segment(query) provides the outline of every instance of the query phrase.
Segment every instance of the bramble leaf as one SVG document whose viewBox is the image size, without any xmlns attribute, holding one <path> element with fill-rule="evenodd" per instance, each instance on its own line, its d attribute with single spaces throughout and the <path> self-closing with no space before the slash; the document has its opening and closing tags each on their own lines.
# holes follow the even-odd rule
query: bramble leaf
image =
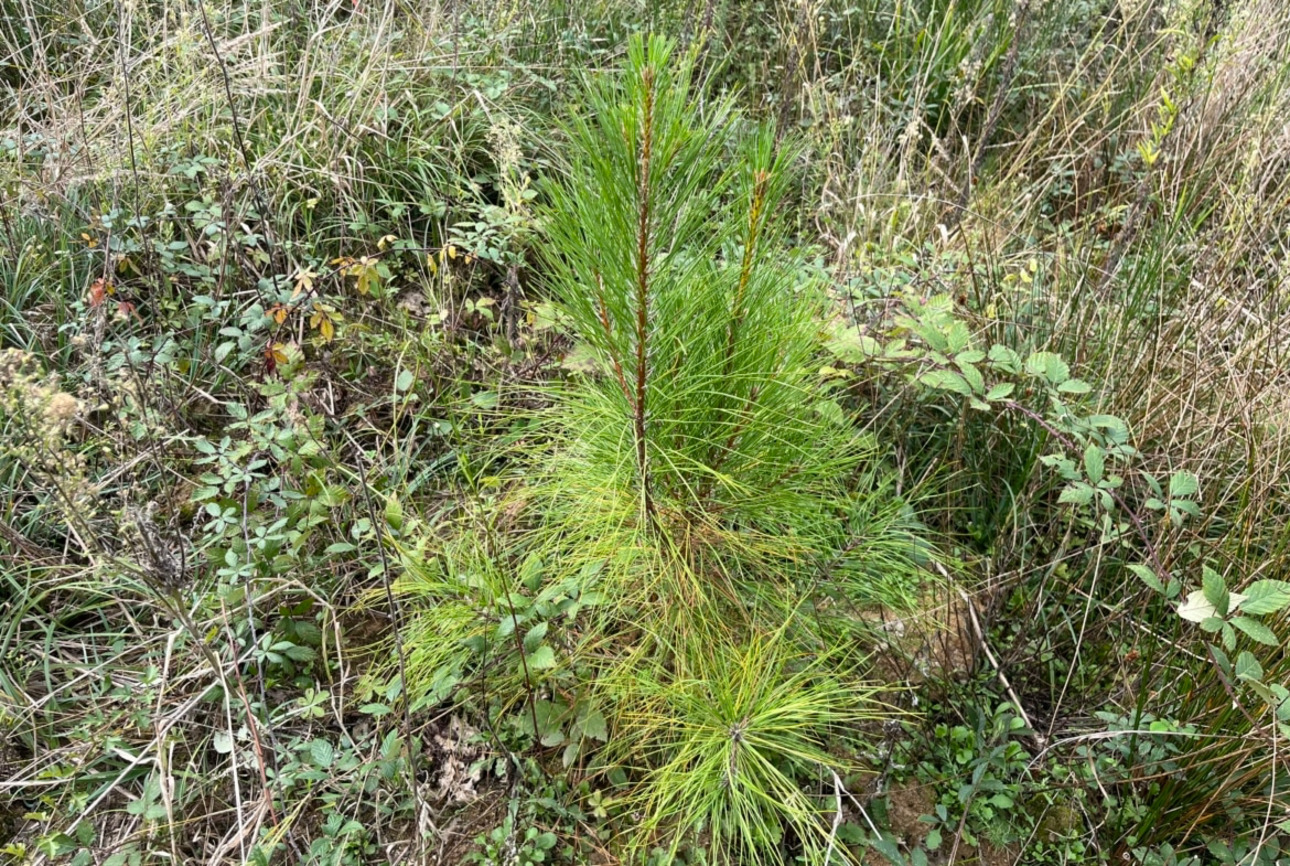
<svg viewBox="0 0 1290 866">
<path fill-rule="evenodd" d="M 1278 646 L 1279 642 L 1275 633 L 1263 623 L 1249 617 L 1238 615 L 1231 620 L 1231 624 L 1243 632 L 1252 639 L 1260 643 L 1271 646 Z"/>
<path fill-rule="evenodd" d="M 1279 580 L 1260 580 L 1251 584 L 1245 589 L 1244 598 L 1238 607 L 1243 613 L 1257 615 L 1274 614 L 1290 606 L 1290 582 Z"/>
<path fill-rule="evenodd" d="M 1169 498 L 1189 497 L 1197 493 L 1199 489 L 1199 483 L 1197 477 L 1192 473 L 1184 471 L 1172 473 L 1169 483 Z"/>
<path fill-rule="evenodd" d="M 1126 567 L 1151 589 L 1163 593 L 1165 589 L 1164 585 L 1152 570 L 1144 564 L 1134 563 Z"/>
<path fill-rule="evenodd" d="M 1003 383 L 999 383 L 991 387 L 984 397 L 988 401 L 995 401 L 1004 399 L 1010 396 L 1015 389 L 1014 383 L 1008 382 Z"/>
<path fill-rule="evenodd" d="M 1230 594 L 1222 577 L 1208 566 L 1204 566 L 1202 584 L 1204 596 L 1214 608 L 1216 615 L 1224 617 L 1228 614 L 1230 603 Z"/>
</svg>

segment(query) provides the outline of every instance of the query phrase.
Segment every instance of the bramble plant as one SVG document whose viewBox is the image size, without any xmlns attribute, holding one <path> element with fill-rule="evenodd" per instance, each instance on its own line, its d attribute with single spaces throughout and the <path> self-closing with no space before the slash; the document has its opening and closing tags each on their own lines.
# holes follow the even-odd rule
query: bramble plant
<svg viewBox="0 0 1290 866">
<path fill-rule="evenodd" d="M 1207 644 L 1206 657 L 1236 702 L 1239 686 L 1252 701 L 1236 704 L 1255 736 L 1290 737 L 1290 692 L 1284 684 L 1267 678 L 1253 647 L 1280 647 L 1284 640 L 1260 617 L 1274 617 L 1290 607 L 1290 581 L 1267 579 L 1252 580 L 1238 592 L 1230 590 L 1226 579 L 1206 563 L 1198 563 L 1199 587 L 1182 595 L 1186 581 L 1163 559 L 1148 521 L 1153 512 L 1165 526 L 1178 528 L 1189 518 L 1200 518 L 1198 478 L 1188 471 L 1173 472 L 1165 484 L 1138 465 L 1141 455 L 1132 445 L 1128 425 L 1116 416 L 1094 411 L 1085 401 L 1093 396 L 1090 384 L 1072 376 L 1069 364 L 1054 352 L 1036 351 L 1023 358 L 1006 345 L 995 344 L 984 350 L 976 348 L 967 324 L 953 314 L 950 296 L 938 296 L 925 301 L 906 297 L 885 343 L 848 324 L 836 327 L 826 345 L 838 361 L 886 366 L 929 394 L 960 399 L 970 411 L 1014 414 L 1045 434 L 1052 450 L 1039 458 L 1062 482 L 1056 504 L 1068 506 L 1071 518 L 1129 561 L 1123 567 L 1164 600 L 1177 603 L 1176 615 L 1219 637 L 1219 644 Z M 1138 504 L 1126 498 L 1126 477 L 1135 476 L 1144 492 Z M 844 372 L 830 369 L 826 376 L 842 376 Z"/>
</svg>

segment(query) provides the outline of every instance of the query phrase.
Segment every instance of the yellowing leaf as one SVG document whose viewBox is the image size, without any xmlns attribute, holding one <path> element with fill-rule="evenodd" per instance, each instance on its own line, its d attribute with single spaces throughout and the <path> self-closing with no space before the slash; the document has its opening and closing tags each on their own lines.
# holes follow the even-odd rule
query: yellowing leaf
<svg viewBox="0 0 1290 866">
<path fill-rule="evenodd" d="M 300 295 L 312 291 L 317 274 L 310 269 L 304 268 L 299 270 L 294 278 L 294 288 L 292 296 L 293 300 Z"/>
</svg>

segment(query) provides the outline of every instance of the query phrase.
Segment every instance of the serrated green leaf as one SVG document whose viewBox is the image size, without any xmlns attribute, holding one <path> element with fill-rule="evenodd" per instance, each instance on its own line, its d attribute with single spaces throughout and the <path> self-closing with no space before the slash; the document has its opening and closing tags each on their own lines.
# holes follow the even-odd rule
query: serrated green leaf
<svg viewBox="0 0 1290 866">
<path fill-rule="evenodd" d="M 526 652 L 531 653 L 537 649 L 542 640 L 547 634 L 549 626 L 545 620 L 537 624 L 528 630 L 523 639 L 523 644 Z"/>
<path fill-rule="evenodd" d="M 1164 585 L 1157 576 L 1154 571 L 1145 565 L 1138 563 L 1132 563 L 1126 567 L 1142 581 L 1142 582 L 1155 591 L 1164 593 L 1165 589 Z"/>
<path fill-rule="evenodd" d="M 956 363 L 962 375 L 969 385 L 974 393 L 983 393 L 985 390 L 985 384 L 983 376 L 976 367 L 960 360 Z"/>
<path fill-rule="evenodd" d="M 407 391 L 412 385 L 415 379 L 413 372 L 407 369 L 403 369 L 398 375 L 395 382 L 396 391 L 401 392 Z"/>
<path fill-rule="evenodd" d="M 308 646 L 294 645 L 284 649 L 283 652 L 289 659 L 298 663 L 304 664 L 312 661 L 316 658 L 316 654 L 313 648 Z"/>
<path fill-rule="evenodd" d="M 1280 644 L 1275 633 L 1263 623 L 1249 617 L 1237 615 L 1230 620 L 1231 624 L 1243 632 L 1252 639 L 1260 643 L 1271 646 L 1276 646 Z"/>
<path fill-rule="evenodd" d="M 606 742 L 608 738 L 607 722 L 603 714 L 598 710 L 591 710 L 581 721 L 582 730 L 585 736 L 601 742 Z"/>
<path fill-rule="evenodd" d="M 79 847 L 75 840 L 62 831 L 42 836 L 37 841 L 37 850 L 47 857 L 57 859 L 75 850 Z M 165 815 L 164 806 L 160 814 Z"/>
<path fill-rule="evenodd" d="M 1258 615 L 1278 613 L 1290 605 L 1290 582 L 1279 580 L 1260 580 L 1249 585 L 1244 591 L 1244 598 L 1238 608 L 1244 613 Z"/>
<path fill-rule="evenodd" d="M 1216 615 L 1220 617 L 1224 617 L 1229 613 L 1230 595 L 1225 582 L 1219 574 L 1207 566 L 1203 566 L 1202 590 L 1205 597 L 1213 607 Z"/>
<path fill-rule="evenodd" d="M 531 670 L 541 670 L 555 667 L 556 663 L 556 659 L 554 651 L 551 646 L 544 644 L 526 656 L 527 667 Z"/>
<path fill-rule="evenodd" d="M 1011 395 L 1015 389 L 1015 384 L 1010 382 L 998 383 L 991 387 L 984 397 L 989 401 L 995 401 L 1005 399 Z"/>
<path fill-rule="evenodd" d="M 396 496 L 391 496 L 386 500 L 385 516 L 386 522 L 391 528 L 397 532 L 402 530 L 404 522 L 404 517 L 401 505 Z"/>
<path fill-rule="evenodd" d="M 1213 633 L 1217 632 L 1225 626 L 1224 620 L 1214 615 L 1210 615 L 1201 620 L 1199 623 L 1200 628 L 1207 633 Z"/>
<path fill-rule="evenodd" d="M 311 761 L 319 768 L 326 768 L 330 767 L 334 759 L 334 749 L 332 745 L 329 741 L 322 739 L 316 739 L 310 742 L 308 749 Z"/>
<path fill-rule="evenodd" d="M 946 340 L 945 349 L 951 353 L 959 353 L 966 349 L 970 341 L 970 333 L 965 323 L 961 321 L 954 321 L 952 325 L 946 330 Z"/>
<path fill-rule="evenodd" d="M 882 347 L 874 338 L 860 333 L 856 328 L 846 324 L 839 324 L 829 335 L 824 344 L 825 349 L 835 358 L 848 363 L 861 363 L 877 356 L 882 353 Z"/>
<path fill-rule="evenodd" d="M 1078 505 L 1086 505 L 1091 502 L 1094 492 L 1090 486 L 1081 482 L 1074 482 L 1064 488 L 1059 496 L 1058 503 L 1068 503 Z"/>
<path fill-rule="evenodd" d="M 1259 662 L 1252 654 L 1247 651 L 1243 651 L 1238 654 L 1235 666 L 1235 673 L 1238 679 L 1246 679 L 1261 680 L 1263 676 L 1263 670 Z"/>
<path fill-rule="evenodd" d="M 965 379 L 957 373 L 947 370 L 933 370 L 918 376 L 918 381 L 932 388 L 950 391 L 966 396 L 971 396 L 972 390 Z"/>
<path fill-rule="evenodd" d="M 1192 472 L 1180 471 L 1172 474 L 1169 483 L 1169 498 L 1183 498 L 1192 496 L 1198 492 L 1199 486 L 1197 477 Z"/>
<path fill-rule="evenodd" d="M 1088 417 L 1087 420 L 1090 425 L 1096 428 L 1123 433 L 1127 435 L 1128 429 L 1126 424 L 1123 420 L 1116 416 L 1103 414 L 1096 414 Z"/>
<path fill-rule="evenodd" d="M 1019 373 L 1022 368 L 1022 363 L 1019 355 L 1011 348 L 996 343 L 989 349 L 988 360 L 997 368 L 1012 373 Z"/>
<path fill-rule="evenodd" d="M 1090 481 L 1095 484 L 1104 478 L 1105 456 L 1101 448 L 1090 442 L 1085 449 L 1084 460 L 1085 470 Z"/>
<path fill-rule="evenodd" d="M 1069 379 L 1058 384 L 1058 391 L 1062 393 L 1075 394 L 1077 395 L 1089 393 L 1092 389 L 1089 384 L 1079 379 Z"/>
<path fill-rule="evenodd" d="M 1045 378 L 1049 383 L 1059 386 L 1070 378 L 1069 365 L 1058 355 L 1053 352 L 1040 352 L 1032 353 L 1027 359 L 1025 365 L 1026 372 L 1032 376 Z"/>
</svg>

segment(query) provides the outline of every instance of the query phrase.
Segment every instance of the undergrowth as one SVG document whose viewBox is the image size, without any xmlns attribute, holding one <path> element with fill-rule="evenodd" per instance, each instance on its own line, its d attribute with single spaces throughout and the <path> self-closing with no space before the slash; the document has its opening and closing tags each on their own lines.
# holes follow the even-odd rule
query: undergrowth
<svg viewBox="0 0 1290 866">
<path fill-rule="evenodd" d="M 0 28 L 0 856 L 16 863 L 1113 863 L 1273 865 L 1290 849 L 1286 774 L 1287 412 L 1285 365 L 1290 17 L 1275 0 L 1038 3 L 1019 0 L 401 3 L 396 0 L 260 4 L 5 0 Z"/>
</svg>

